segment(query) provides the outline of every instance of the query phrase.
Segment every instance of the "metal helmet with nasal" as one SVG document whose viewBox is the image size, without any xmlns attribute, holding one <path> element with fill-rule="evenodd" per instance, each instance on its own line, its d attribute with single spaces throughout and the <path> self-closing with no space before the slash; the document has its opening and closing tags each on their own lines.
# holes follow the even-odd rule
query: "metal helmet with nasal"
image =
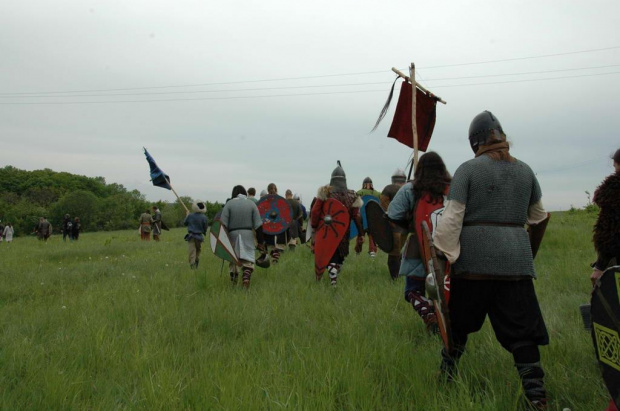
<svg viewBox="0 0 620 411">
<path fill-rule="evenodd" d="M 493 115 L 490 111 L 485 110 L 485 111 L 477 115 L 472 121 L 469 128 L 469 137 L 470 145 L 474 153 L 477 153 L 480 146 L 496 142 L 506 142 L 506 136 L 500 123 L 497 117 Z"/>
<path fill-rule="evenodd" d="M 338 165 L 333 171 L 331 175 L 330 185 L 333 191 L 347 191 L 346 176 L 344 170 L 341 165 L 340 161 L 337 161 Z"/>
</svg>

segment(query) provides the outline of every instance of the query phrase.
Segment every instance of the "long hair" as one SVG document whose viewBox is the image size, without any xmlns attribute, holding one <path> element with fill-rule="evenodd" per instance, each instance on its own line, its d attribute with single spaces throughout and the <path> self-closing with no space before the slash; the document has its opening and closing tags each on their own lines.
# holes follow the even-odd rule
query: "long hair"
<svg viewBox="0 0 620 411">
<path fill-rule="evenodd" d="M 436 153 L 431 151 L 421 156 L 414 173 L 413 188 L 415 198 L 419 199 L 427 192 L 430 196 L 433 204 L 442 201 L 446 187 L 451 183 L 451 177 L 441 157 Z"/>
<path fill-rule="evenodd" d="M 363 185 L 362 189 L 367 189 L 374 190 L 374 188 L 373 183 L 363 183 Z"/>
<path fill-rule="evenodd" d="M 247 195 L 247 193 L 245 189 L 242 185 L 238 185 L 233 187 L 231 199 L 236 199 L 239 194 L 246 195 Z"/>
<path fill-rule="evenodd" d="M 495 161 L 505 161 L 513 163 L 517 161 L 509 152 L 510 144 L 507 140 L 505 133 L 499 133 L 499 137 L 494 138 L 491 132 L 491 137 L 487 139 L 487 141 L 479 146 L 476 156 L 477 158 L 479 156 L 481 151 L 487 149 L 492 149 L 487 152 L 483 153 L 490 158 Z M 505 148 L 497 149 L 493 149 L 493 146 L 497 144 L 504 144 L 507 146 Z"/>
</svg>

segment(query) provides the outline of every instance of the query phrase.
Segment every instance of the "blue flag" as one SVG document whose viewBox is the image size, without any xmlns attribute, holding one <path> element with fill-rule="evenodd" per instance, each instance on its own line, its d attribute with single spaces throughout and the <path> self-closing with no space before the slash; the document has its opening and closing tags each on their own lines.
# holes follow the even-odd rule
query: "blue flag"
<svg viewBox="0 0 620 411">
<path fill-rule="evenodd" d="M 168 175 L 167 175 L 158 167 L 156 163 L 152 157 L 145 148 L 143 148 L 148 163 L 150 167 L 150 175 L 153 185 L 171 190 L 172 188 L 169 183 L 170 179 Z"/>
</svg>

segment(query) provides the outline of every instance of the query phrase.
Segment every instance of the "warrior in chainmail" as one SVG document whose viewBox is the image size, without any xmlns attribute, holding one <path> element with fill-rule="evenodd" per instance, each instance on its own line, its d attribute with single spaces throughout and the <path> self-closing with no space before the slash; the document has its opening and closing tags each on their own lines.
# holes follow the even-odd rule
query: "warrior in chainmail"
<svg viewBox="0 0 620 411">
<path fill-rule="evenodd" d="M 249 288 L 251 276 L 254 269 L 255 261 L 255 249 L 258 248 L 260 252 L 265 252 L 265 247 L 262 229 L 262 220 L 256 204 L 251 200 L 247 196 L 246 190 L 243 186 L 239 185 L 233 188 L 231 200 L 227 202 L 222 211 L 221 217 L 221 221 L 228 229 L 231 241 L 237 255 L 242 265 L 242 285 L 245 289 Z M 236 264 L 231 262 L 229 265 L 230 278 L 233 285 L 237 284 L 239 272 L 239 268 Z"/>
<path fill-rule="evenodd" d="M 399 168 L 393 174 L 391 178 L 391 183 L 384 188 L 380 196 L 380 203 L 383 209 L 387 211 L 390 203 L 394 198 L 399 189 L 405 184 L 406 180 L 405 172 Z M 389 253 L 387 263 L 389 272 L 392 280 L 396 280 L 398 277 L 401 261 L 402 233 L 395 229 L 393 233 L 394 241 L 394 246 L 392 252 Z"/>
<path fill-rule="evenodd" d="M 441 370 L 448 379 L 455 374 L 458 360 L 464 351 L 469 334 L 480 330 L 488 314 L 497 339 L 506 350 L 512 353 L 526 398 L 533 408 L 544 408 L 547 402 L 543 379 L 544 373 L 540 360 L 539 346 L 549 344 L 549 338 L 533 285 L 535 275 L 532 250 L 525 227 L 526 222 L 535 232 L 548 217 L 541 203 L 542 192 L 535 175 L 529 166 L 511 156 L 505 134 L 499 120 L 488 110 L 474 117 L 469 130 L 469 140 L 476 157 L 463 163 L 454 174 L 445 210 L 435 236 L 435 246 L 445 255 L 452 265 L 449 311 L 454 349 L 449 352 L 443 349 Z"/>
<path fill-rule="evenodd" d="M 323 216 L 322 210 L 324 201 L 330 198 L 336 199 L 346 207 L 349 213 L 352 224 L 356 224 L 358 230 L 358 234 L 356 246 L 356 253 L 360 251 L 364 240 L 364 236 L 361 219 L 360 208 L 363 203 L 361 199 L 354 191 L 347 188 L 345 172 L 338 161 L 338 167 L 335 168 L 331 176 L 330 184 L 319 188 L 316 199 L 312 207 L 311 212 L 310 223 L 313 229 L 316 230 Z M 345 260 L 349 253 L 349 244 L 350 224 L 337 249 L 331 259 L 327 267 L 327 271 L 329 275 L 332 286 L 336 286 L 338 275 Z M 321 280 L 322 275 L 316 277 L 317 282 Z"/>
</svg>

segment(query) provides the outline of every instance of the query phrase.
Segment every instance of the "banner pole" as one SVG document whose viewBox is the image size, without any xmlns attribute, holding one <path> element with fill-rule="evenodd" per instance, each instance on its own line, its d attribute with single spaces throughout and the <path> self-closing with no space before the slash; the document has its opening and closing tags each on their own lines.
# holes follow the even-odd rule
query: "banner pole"
<svg viewBox="0 0 620 411">
<path fill-rule="evenodd" d="M 410 79 L 412 90 L 412 131 L 413 135 L 414 161 L 414 170 L 417 171 L 418 157 L 418 150 L 419 152 L 418 143 L 417 123 L 416 112 L 416 102 L 417 90 L 415 78 L 415 65 L 412 61 L 410 68 Z"/>
<path fill-rule="evenodd" d="M 189 215 L 190 212 L 186 205 L 183 202 L 171 184 L 169 179 L 166 179 L 172 191 L 175 195 L 180 203 Z"/>
</svg>

